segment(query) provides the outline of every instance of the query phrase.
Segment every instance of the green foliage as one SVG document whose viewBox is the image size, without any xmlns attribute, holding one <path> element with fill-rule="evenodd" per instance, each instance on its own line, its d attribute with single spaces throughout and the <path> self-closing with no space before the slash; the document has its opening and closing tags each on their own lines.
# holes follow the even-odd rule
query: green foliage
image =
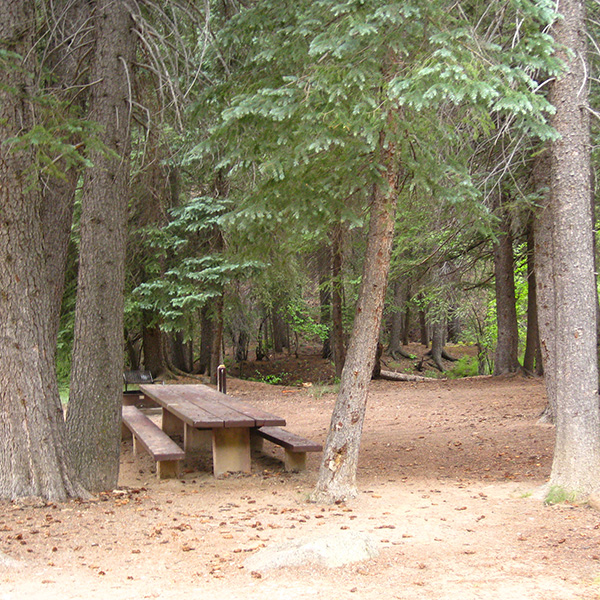
<svg viewBox="0 0 600 600">
<path fill-rule="evenodd" d="M 282 385 L 285 378 L 290 376 L 290 373 L 284 372 L 277 374 L 272 374 L 262 375 L 259 371 L 255 371 L 256 375 L 247 379 L 251 381 L 255 381 L 272 385 Z"/>
<path fill-rule="evenodd" d="M 265 264 L 259 261 L 240 259 L 229 255 L 222 249 L 211 247 L 211 236 L 220 236 L 219 229 L 220 218 L 227 208 L 227 203 L 219 199 L 204 196 L 196 198 L 187 205 L 171 211 L 172 221 L 163 228 L 154 228 L 147 231 L 147 243 L 153 251 L 145 268 L 148 278 L 133 291 L 128 304 L 128 312 L 145 311 L 156 316 L 164 330 L 180 330 L 184 328 L 186 318 L 223 294 L 224 289 L 233 282 L 254 276 Z"/>
<path fill-rule="evenodd" d="M 330 327 L 317 322 L 310 313 L 309 308 L 306 303 L 296 297 L 289 302 L 285 310 L 284 316 L 285 320 L 290 326 L 293 331 L 304 338 L 309 340 L 317 338 L 322 342 L 326 340 L 329 334 Z"/>
<path fill-rule="evenodd" d="M 467 377 L 473 377 L 479 375 L 479 367 L 477 357 L 464 356 L 460 358 L 446 374 L 447 378 L 453 379 Z"/>
</svg>

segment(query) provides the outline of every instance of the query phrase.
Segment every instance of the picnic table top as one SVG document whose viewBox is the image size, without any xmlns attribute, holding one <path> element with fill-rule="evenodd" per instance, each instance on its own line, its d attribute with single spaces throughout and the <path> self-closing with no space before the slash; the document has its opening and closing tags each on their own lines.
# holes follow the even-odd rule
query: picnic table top
<svg viewBox="0 0 600 600">
<path fill-rule="evenodd" d="M 285 419 L 272 414 L 250 405 L 237 398 L 221 393 L 206 385 L 200 384 L 186 384 L 154 385 L 140 385 L 140 391 L 158 404 L 164 409 L 193 427 L 202 429 L 223 427 L 232 428 L 250 428 L 266 426 L 281 426 L 286 424 Z"/>
</svg>

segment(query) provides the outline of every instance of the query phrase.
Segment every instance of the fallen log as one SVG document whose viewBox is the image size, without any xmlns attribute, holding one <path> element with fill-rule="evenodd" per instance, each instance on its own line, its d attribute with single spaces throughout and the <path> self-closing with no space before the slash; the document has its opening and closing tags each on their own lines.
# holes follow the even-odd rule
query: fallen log
<svg viewBox="0 0 600 600">
<path fill-rule="evenodd" d="M 416 382 L 425 381 L 439 381 L 439 379 L 421 376 L 395 372 L 385 370 L 381 370 L 379 377 L 381 379 L 396 381 Z"/>
</svg>

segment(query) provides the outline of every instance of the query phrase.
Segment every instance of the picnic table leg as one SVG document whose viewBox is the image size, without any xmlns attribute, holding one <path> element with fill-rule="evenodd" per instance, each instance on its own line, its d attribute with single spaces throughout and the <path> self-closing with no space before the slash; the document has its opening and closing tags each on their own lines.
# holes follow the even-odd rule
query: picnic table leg
<svg viewBox="0 0 600 600">
<path fill-rule="evenodd" d="M 211 451 L 211 430 L 201 430 L 191 426 L 186 423 L 184 429 L 184 449 L 187 454 L 197 454 L 205 450 Z"/>
<path fill-rule="evenodd" d="M 248 428 L 221 428 L 212 430 L 213 456 L 213 468 L 214 476 L 217 477 L 227 472 L 251 472 L 250 441 L 250 433 Z"/>
<path fill-rule="evenodd" d="M 167 435 L 172 436 L 184 436 L 184 423 L 178 418 L 168 411 L 163 408 L 162 411 L 162 429 Z"/>
</svg>

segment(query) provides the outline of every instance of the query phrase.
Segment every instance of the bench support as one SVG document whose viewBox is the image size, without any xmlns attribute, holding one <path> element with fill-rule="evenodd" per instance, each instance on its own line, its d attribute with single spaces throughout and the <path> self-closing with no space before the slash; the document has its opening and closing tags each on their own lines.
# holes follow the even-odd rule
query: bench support
<svg viewBox="0 0 600 600">
<path fill-rule="evenodd" d="M 296 452 L 286 449 L 285 448 L 284 461 L 284 467 L 285 471 L 289 471 L 298 472 L 306 470 L 306 464 L 307 452 Z"/>
<path fill-rule="evenodd" d="M 214 476 L 217 477 L 227 472 L 240 472 L 251 473 L 250 440 L 249 428 L 214 428 L 212 432 L 213 456 L 213 468 Z"/>
<path fill-rule="evenodd" d="M 285 451 L 284 465 L 285 471 L 303 471 L 306 467 L 306 462 L 307 452 L 314 452 L 323 450 L 321 445 L 278 427 L 261 427 L 255 431 L 253 436 L 256 440 L 263 438 L 273 443 L 283 447 Z"/>
<path fill-rule="evenodd" d="M 171 413 L 163 408 L 162 411 L 162 430 L 168 435 L 172 437 L 175 436 L 184 436 L 184 424 L 181 420 Z"/>
</svg>

